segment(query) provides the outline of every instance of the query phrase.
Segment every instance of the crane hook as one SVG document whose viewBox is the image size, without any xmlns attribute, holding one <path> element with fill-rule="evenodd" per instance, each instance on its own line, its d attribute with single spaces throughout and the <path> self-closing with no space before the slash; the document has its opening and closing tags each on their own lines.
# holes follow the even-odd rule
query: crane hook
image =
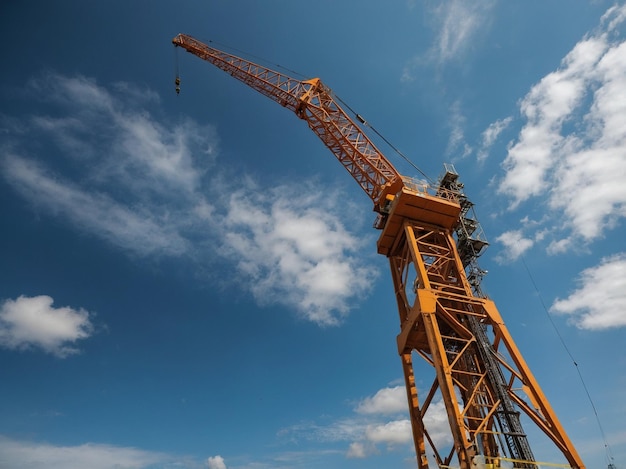
<svg viewBox="0 0 626 469">
<path fill-rule="evenodd" d="M 176 85 L 175 89 L 177 96 L 180 92 L 180 83 L 181 81 L 179 76 L 176 76 L 175 81 L 175 85 Z"/>
</svg>

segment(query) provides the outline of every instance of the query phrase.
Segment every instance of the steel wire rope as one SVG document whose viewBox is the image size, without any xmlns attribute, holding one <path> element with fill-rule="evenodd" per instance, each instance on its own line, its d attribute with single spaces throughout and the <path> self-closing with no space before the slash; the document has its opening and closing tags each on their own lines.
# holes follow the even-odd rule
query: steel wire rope
<svg viewBox="0 0 626 469">
<path fill-rule="evenodd" d="M 594 413 L 599 430 L 603 440 L 606 453 L 608 468 L 614 467 L 614 459 L 603 427 L 595 405 L 582 374 L 580 368 L 553 319 L 544 301 L 540 291 L 529 268 L 525 261 L 524 256 L 519 256 L 528 275 L 546 315 L 564 349 L 574 365 L 583 388 Z"/>
<path fill-rule="evenodd" d="M 349 110 L 358 121 L 372 130 L 386 144 L 399 156 L 403 159 L 414 169 L 419 173 L 427 180 L 429 184 L 434 185 L 434 181 L 423 171 L 408 157 L 394 145 L 380 132 L 375 128 L 342 99 L 331 90 L 332 95 L 343 105 Z M 299 78 L 306 79 L 311 78 L 290 68 L 289 68 L 273 62 L 262 57 L 255 55 L 234 47 L 215 41 L 207 40 L 207 44 L 214 44 L 220 47 L 228 49 L 232 51 L 263 63 L 265 63 L 283 70 Z"/>
<path fill-rule="evenodd" d="M 338 96 L 334 94 L 338 101 L 340 101 L 361 123 L 369 128 L 379 137 L 397 154 L 402 158 L 417 171 L 432 185 L 434 184 L 434 181 L 403 153 L 395 146 L 375 128 L 364 119 L 361 115 L 357 113 L 344 101 Z"/>
</svg>

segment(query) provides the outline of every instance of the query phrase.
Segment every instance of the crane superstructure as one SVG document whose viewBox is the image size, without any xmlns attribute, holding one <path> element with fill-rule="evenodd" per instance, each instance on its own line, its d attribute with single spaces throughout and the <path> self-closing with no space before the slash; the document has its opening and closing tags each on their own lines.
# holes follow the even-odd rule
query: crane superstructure
<svg viewBox="0 0 626 469">
<path fill-rule="evenodd" d="M 187 35 L 179 34 L 171 42 L 217 67 L 293 112 L 304 121 L 332 152 L 370 198 L 378 215 L 374 226 L 381 231 L 376 250 L 389 259 L 400 323 L 397 345 L 405 380 L 410 418 L 418 468 L 428 469 L 427 444 L 432 449 L 435 464 L 440 468 L 455 467 L 462 469 L 503 467 L 538 468 L 543 464 L 536 461 L 521 422 L 522 415 L 544 433 L 562 454 L 571 468 L 584 469 L 584 464 L 518 349 L 493 301 L 481 293 L 480 282 L 483 272 L 477 267 L 476 259 L 487 245 L 453 165 L 445 165 L 444 175 L 434 184 L 402 176 L 339 104 L 332 91 L 318 78 L 300 80 L 211 47 Z M 429 412 L 440 397 L 445 406 L 452 442 L 443 445 L 429 430 Z M 422 358 L 434 371 L 432 384 L 422 393 L 418 393 L 413 362 L 415 357 Z M 366 124 L 357 114 L 356 121 Z"/>
</svg>

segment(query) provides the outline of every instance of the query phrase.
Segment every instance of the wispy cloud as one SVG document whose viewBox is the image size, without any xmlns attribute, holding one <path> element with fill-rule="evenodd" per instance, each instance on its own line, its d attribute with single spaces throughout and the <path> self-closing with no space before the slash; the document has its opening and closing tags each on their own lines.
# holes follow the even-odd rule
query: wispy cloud
<svg viewBox="0 0 626 469">
<path fill-rule="evenodd" d="M 461 110 L 461 104 L 459 101 L 455 101 L 450 108 L 448 123 L 450 130 L 450 135 L 446 151 L 446 155 L 453 158 L 463 158 L 467 156 L 471 153 L 472 149 L 466 141 L 465 142 L 464 129 L 466 119 Z"/>
<path fill-rule="evenodd" d="M 477 161 L 480 162 L 484 161 L 487 157 L 490 149 L 496 141 L 500 134 L 509 126 L 513 119 L 512 117 L 508 117 L 496 121 L 492 123 L 483 131 L 481 145 L 477 153 Z"/>
<path fill-rule="evenodd" d="M 564 299 L 556 299 L 550 310 L 557 313 L 570 315 L 574 323 L 580 328 L 598 330 L 626 326 L 626 277 L 626 252 L 602 259 L 599 265 L 585 270 L 579 276 L 579 288 Z"/>
<path fill-rule="evenodd" d="M 9 139 L 0 149 L 0 163 L 3 178 L 41 214 L 64 220 L 70 225 L 132 255 L 159 259 L 165 256 L 177 258 L 189 263 L 209 263 L 221 258 L 236 265 L 241 285 L 262 305 L 281 304 L 296 311 L 304 318 L 321 325 L 337 325 L 348 314 L 352 300 L 365 294 L 375 274 L 364 267 L 359 251 L 362 241 L 346 228 L 345 219 L 353 219 L 349 208 L 336 202 L 342 197 L 320 197 L 329 190 L 313 183 L 268 188 L 258 185 L 250 178 L 234 192 L 230 185 L 224 191 L 227 167 L 208 173 L 219 153 L 219 139 L 214 129 L 188 119 L 166 125 L 159 121 L 158 95 L 122 82 L 106 88 L 89 78 L 48 74 L 28 84 L 29 105 L 47 111 L 23 117 L 3 118 Z"/>
<path fill-rule="evenodd" d="M 481 0 L 473 2 L 465 2 L 461 0 L 452 0 L 439 4 L 434 10 L 435 19 L 439 26 L 439 30 L 434 47 L 438 60 L 443 62 L 458 57 L 468 47 L 472 45 L 474 36 L 483 29 L 490 21 L 490 13 L 495 4 L 495 0 Z"/>
<path fill-rule="evenodd" d="M 41 443 L 12 439 L 0 436 L 0 454 L 2 454 L 2 463 L 13 469 L 81 469 L 85 468 L 96 469 L 124 468 L 129 469 L 147 469 L 184 467 L 201 467 L 197 465 L 188 466 L 181 460 L 177 461 L 171 456 L 161 453 L 147 451 L 130 447 L 122 447 L 110 445 L 90 443 L 74 446 L 57 446 L 47 443 Z"/>
<path fill-rule="evenodd" d="M 117 246 L 138 254 L 147 255 L 156 252 L 160 254 L 178 255 L 188 250 L 187 241 L 171 224 L 163 223 L 164 214 L 159 211 L 151 210 L 144 206 L 133 206 L 116 200 L 106 191 L 90 190 L 80 186 L 74 182 L 61 177 L 55 177 L 54 173 L 37 161 L 13 155 L 6 155 L 2 163 L 4 175 L 21 194 L 37 207 L 51 214 L 66 218 L 77 227 L 93 234 Z"/>
<path fill-rule="evenodd" d="M 435 32 L 432 46 L 426 53 L 413 57 L 403 69 L 402 81 L 411 81 L 415 79 L 415 70 L 421 63 L 433 63 L 442 64 L 463 57 L 467 50 L 475 44 L 476 38 L 487 30 L 491 22 L 492 11 L 497 2 L 493 0 L 478 0 L 471 2 L 465 2 L 461 0 L 452 0 L 444 2 L 434 2 L 432 6 L 426 6 L 426 14 Z M 408 7 L 413 8 L 413 4 L 409 2 Z"/>
<path fill-rule="evenodd" d="M 69 307 L 54 307 L 52 298 L 46 295 L 42 295 L 34 297 L 21 296 L 14 300 L 10 299 L 4 301 L 0 306 L 0 346 L 9 349 L 20 350 L 39 348 L 47 352 L 62 358 L 78 353 L 79 349 L 73 345 L 76 341 L 88 338 L 93 332 L 94 328 L 90 320 L 90 314 L 82 308 L 76 309 Z"/>
</svg>

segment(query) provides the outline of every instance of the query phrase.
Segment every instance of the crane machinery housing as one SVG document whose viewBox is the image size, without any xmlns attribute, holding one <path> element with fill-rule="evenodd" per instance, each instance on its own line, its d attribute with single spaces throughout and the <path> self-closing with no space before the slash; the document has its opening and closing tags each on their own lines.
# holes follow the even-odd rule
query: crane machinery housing
<svg viewBox="0 0 626 469">
<path fill-rule="evenodd" d="M 427 469 L 433 464 L 440 468 L 489 469 L 500 467 L 539 468 L 544 464 L 536 460 L 522 425 L 522 416 L 546 435 L 567 462 L 563 467 L 584 469 L 584 464 L 512 338 L 494 302 L 481 293 L 480 283 L 483 273 L 475 261 L 487 244 L 453 165 L 444 165 L 445 172 L 436 185 L 402 176 L 339 104 L 332 91 L 318 78 L 300 80 L 211 47 L 187 35 L 179 34 L 171 42 L 217 67 L 293 112 L 307 123 L 370 198 L 377 213 L 375 227 L 381 231 L 376 250 L 389 259 L 401 329 L 396 339 L 404 376 L 418 469 Z M 442 448 L 428 429 L 429 411 L 439 397 L 444 402 L 452 443 Z M 414 358 L 424 360 L 434 371 L 431 387 L 419 393 L 415 381 Z M 434 461 L 427 456 L 427 445 L 432 449 Z M 180 81 L 176 76 L 177 93 Z"/>
</svg>

